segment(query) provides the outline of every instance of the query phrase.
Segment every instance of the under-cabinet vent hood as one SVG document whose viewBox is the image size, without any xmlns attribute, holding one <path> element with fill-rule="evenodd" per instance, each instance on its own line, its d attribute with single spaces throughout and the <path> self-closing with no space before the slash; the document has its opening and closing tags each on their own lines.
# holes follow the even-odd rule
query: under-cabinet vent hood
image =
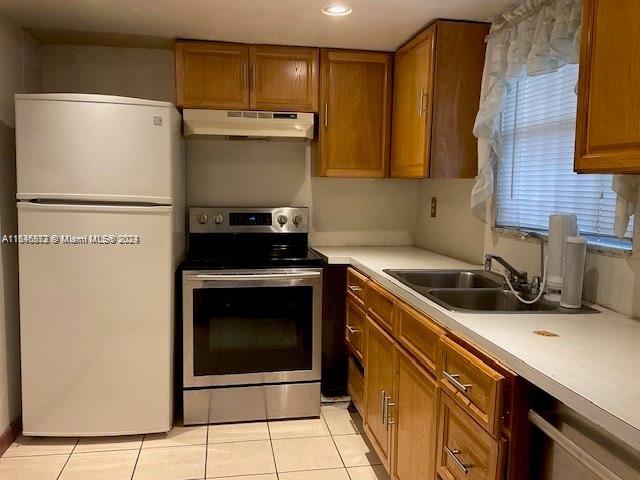
<svg viewBox="0 0 640 480">
<path fill-rule="evenodd" d="M 199 109 L 185 109 L 183 112 L 184 136 L 203 135 L 253 137 L 279 137 L 309 139 L 313 139 L 314 131 L 314 114 L 308 113 L 250 111 L 208 110 Z"/>
</svg>

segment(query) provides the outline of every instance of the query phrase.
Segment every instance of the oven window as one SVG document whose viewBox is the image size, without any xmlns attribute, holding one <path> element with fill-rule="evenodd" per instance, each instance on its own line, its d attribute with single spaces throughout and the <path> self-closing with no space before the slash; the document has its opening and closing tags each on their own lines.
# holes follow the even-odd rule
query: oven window
<svg viewBox="0 0 640 480">
<path fill-rule="evenodd" d="M 194 376 L 198 376 L 306 370 L 312 369 L 313 286 L 286 287 L 201 288 L 193 291 Z"/>
</svg>

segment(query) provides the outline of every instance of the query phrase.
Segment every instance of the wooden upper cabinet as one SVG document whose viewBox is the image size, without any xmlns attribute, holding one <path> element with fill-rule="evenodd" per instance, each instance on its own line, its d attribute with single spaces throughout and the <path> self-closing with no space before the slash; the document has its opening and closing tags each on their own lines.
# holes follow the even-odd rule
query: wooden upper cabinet
<svg viewBox="0 0 640 480">
<path fill-rule="evenodd" d="M 392 54 L 377 52 L 368 52 L 329 50 L 321 50 L 321 93 L 319 134 L 320 140 L 320 155 L 317 173 L 322 176 L 345 177 L 388 177 L 390 135 L 392 76 Z"/>
<path fill-rule="evenodd" d="M 258 110 L 292 111 L 318 112 L 318 102 L 319 50 L 314 48 L 268 46 L 249 46 L 251 92 L 250 97 L 251 108 Z"/>
<path fill-rule="evenodd" d="M 489 24 L 457 21 L 437 21 L 396 52 L 392 138 L 391 176 L 401 178 L 474 178 L 477 173 L 477 141 L 473 134 L 473 127 L 478 109 L 485 53 L 485 37 L 489 30 Z"/>
<path fill-rule="evenodd" d="M 409 43 L 396 52 L 394 63 L 394 86 L 392 132 L 391 177 L 404 177 L 421 178 L 428 175 L 428 157 L 427 153 L 430 149 L 432 111 L 430 107 L 432 99 L 432 87 L 435 28 L 429 28 L 417 36 Z"/>
<path fill-rule="evenodd" d="M 185 41 L 176 41 L 175 46 L 177 106 L 191 108 L 249 109 L 249 71 L 248 58 L 249 50 L 247 45 L 211 42 Z"/>
<path fill-rule="evenodd" d="M 614 2 L 601 0 L 584 0 L 576 138 L 575 170 L 583 173 L 598 172 L 640 173 L 640 29 L 637 22 L 640 17 L 640 2 L 636 0 L 618 0 Z"/>
<path fill-rule="evenodd" d="M 175 45 L 176 65 L 176 89 L 178 106 L 189 108 L 237 109 L 316 112 L 318 108 L 319 64 L 319 50 L 314 48 L 232 44 L 228 43 L 189 41 L 177 41 Z"/>
</svg>

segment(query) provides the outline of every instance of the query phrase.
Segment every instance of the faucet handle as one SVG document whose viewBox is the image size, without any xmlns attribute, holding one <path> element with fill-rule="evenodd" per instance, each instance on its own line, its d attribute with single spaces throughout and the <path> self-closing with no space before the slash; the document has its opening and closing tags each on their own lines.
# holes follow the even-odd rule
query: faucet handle
<svg viewBox="0 0 640 480">
<path fill-rule="evenodd" d="M 484 269 L 486 272 L 490 272 L 491 271 L 492 263 L 492 258 L 493 258 L 491 254 L 485 254 L 484 265 Z"/>
</svg>

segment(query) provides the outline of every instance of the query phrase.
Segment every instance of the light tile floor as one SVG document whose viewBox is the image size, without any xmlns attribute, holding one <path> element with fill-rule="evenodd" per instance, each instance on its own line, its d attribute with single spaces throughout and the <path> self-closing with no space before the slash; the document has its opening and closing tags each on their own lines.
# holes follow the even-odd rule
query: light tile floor
<svg viewBox="0 0 640 480">
<path fill-rule="evenodd" d="M 188 427 L 176 426 L 168 434 L 103 438 L 19 438 L 0 459 L 0 479 L 15 480 L 196 480 L 211 479 L 242 480 L 388 480 L 388 476 L 366 438 L 362 436 L 362 421 L 358 414 L 348 409 L 346 403 L 334 404 L 323 404 L 321 419 L 294 420 Z"/>
</svg>

